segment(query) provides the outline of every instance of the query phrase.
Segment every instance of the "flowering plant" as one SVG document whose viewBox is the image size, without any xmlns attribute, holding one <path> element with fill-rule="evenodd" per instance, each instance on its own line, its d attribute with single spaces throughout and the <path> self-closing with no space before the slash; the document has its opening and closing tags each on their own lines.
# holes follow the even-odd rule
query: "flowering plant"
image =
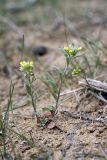
<svg viewBox="0 0 107 160">
<path fill-rule="evenodd" d="M 31 100 L 34 111 L 36 114 L 36 104 L 37 94 L 34 92 L 33 87 L 33 83 L 36 79 L 34 75 L 34 70 L 33 72 L 34 68 L 34 64 L 33 61 L 22 61 L 18 64 L 20 64 L 20 71 L 23 73 L 24 77 L 25 85 L 27 93 Z"/>
</svg>

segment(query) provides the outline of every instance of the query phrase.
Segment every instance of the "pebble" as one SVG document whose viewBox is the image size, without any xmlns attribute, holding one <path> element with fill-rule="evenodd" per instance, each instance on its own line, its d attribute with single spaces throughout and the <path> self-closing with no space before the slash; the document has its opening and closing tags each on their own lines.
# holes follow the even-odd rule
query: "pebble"
<svg viewBox="0 0 107 160">
<path fill-rule="evenodd" d="M 43 56 L 47 54 L 48 52 L 48 48 L 44 46 L 41 45 L 36 47 L 33 49 L 33 52 L 34 56 Z"/>
</svg>

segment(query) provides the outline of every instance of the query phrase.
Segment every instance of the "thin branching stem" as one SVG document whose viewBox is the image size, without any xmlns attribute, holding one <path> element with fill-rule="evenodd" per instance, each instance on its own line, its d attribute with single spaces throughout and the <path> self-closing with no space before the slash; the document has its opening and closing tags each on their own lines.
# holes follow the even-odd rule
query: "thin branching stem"
<svg viewBox="0 0 107 160">
<path fill-rule="evenodd" d="M 35 113 L 36 113 L 36 100 L 34 96 L 33 86 L 31 77 L 28 77 L 28 85 L 30 86 L 30 90 L 32 91 L 29 92 L 27 91 L 28 95 L 30 96 L 32 105 Z M 27 86 L 26 89 L 27 90 Z"/>
<path fill-rule="evenodd" d="M 56 102 L 55 109 L 56 109 L 55 113 L 56 115 L 57 111 L 59 104 L 60 95 L 62 87 L 63 82 L 62 82 L 60 78 L 59 83 L 60 83 L 59 86 L 57 97 Z M 66 72 L 68 69 L 68 65 L 66 65 L 66 68 L 65 66 L 63 76 L 65 79 L 66 73 Z"/>
</svg>

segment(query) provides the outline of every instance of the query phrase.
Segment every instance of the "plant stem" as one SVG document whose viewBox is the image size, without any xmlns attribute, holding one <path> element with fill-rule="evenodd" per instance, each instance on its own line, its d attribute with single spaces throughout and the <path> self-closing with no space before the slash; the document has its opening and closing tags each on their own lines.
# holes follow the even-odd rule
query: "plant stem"
<svg viewBox="0 0 107 160">
<path fill-rule="evenodd" d="M 31 99 L 33 108 L 35 113 L 36 113 L 36 100 L 34 100 L 33 93 L 33 92 L 32 90 Z"/>
<path fill-rule="evenodd" d="M 36 100 L 34 98 L 34 93 L 33 88 L 32 81 L 29 77 L 29 83 L 31 91 L 31 93 L 28 93 L 30 96 L 33 108 L 35 113 L 36 113 Z"/>
<path fill-rule="evenodd" d="M 59 81 L 60 85 L 59 83 L 59 88 L 56 101 L 55 110 L 56 108 L 55 114 L 57 114 L 57 112 L 59 104 L 60 95 L 62 87 L 63 82 L 60 80 L 59 79 L 60 83 Z M 66 75 L 66 71 L 68 70 L 68 65 L 66 65 L 66 67 L 64 69 L 64 74 L 63 72 L 64 79 Z"/>
</svg>

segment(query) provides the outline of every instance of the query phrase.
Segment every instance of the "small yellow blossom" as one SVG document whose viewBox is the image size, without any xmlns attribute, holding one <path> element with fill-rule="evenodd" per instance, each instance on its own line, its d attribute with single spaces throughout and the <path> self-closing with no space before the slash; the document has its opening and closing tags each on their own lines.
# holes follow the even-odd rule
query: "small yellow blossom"
<svg viewBox="0 0 107 160">
<path fill-rule="evenodd" d="M 20 70 L 26 73 L 32 73 L 33 71 L 34 66 L 33 61 L 21 61 L 20 64 Z"/>
<path fill-rule="evenodd" d="M 70 47 L 64 47 L 63 49 L 68 53 L 72 55 L 74 55 L 79 51 L 83 48 L 82 47 L 74 48 L 73 49 L 71 45 L 68 46 Z"/>
<path fill-rule="evenodd" d="M 81 69 L 79 67 L 76 67 L 74 70 L 73 68 L 72 75 L 80 75 L 81 73 Z"/>
<path fill-rule="evenodd" d="M 74 51 L 70 49 L 69 52 L 71 54 L 73 54 Z"/>
<path fill-rule="evenodd" d="M 73 52 L 73 50 L 69 47 L 64 47 L 64 49 L 67 53 L 72 54 Z"/>
<path fill-rule="evenodd" d="M 69 52 L 70 48 L 68 47 L 64 47 L 64 50 L 68 52 Z"/>
<path fill-rule="evenodd" d="M 80 47 L 76 49 L 79 51 L 82 50 L 82 47 Z"/>
</svg>

